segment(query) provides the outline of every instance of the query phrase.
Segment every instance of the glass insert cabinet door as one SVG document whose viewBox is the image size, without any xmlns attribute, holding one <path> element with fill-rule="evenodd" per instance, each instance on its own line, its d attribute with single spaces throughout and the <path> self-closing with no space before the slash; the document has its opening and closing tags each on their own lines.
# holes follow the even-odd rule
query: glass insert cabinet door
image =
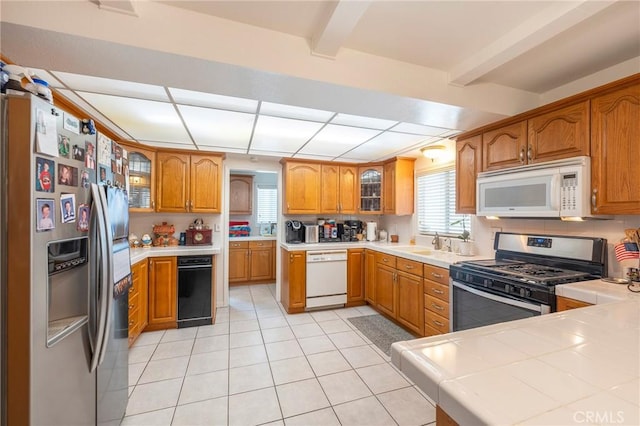
<svg viewBox="0 0 640 426">
<path fill-rule="evenodd" d="M 359 168 L 360 182 L 360 213 L 380 213 L 382 206 L 382 168 L 380 167 Z"/>
<path fill-rule="evenodd" d="M 151 151 L 141 150 L 129 151 L 129 182 L 130 186 L 129 201 L 129 207 L 130 211 L 155 211 L 155 186 L 154 167 L 155 153 Z"/>
</svg>

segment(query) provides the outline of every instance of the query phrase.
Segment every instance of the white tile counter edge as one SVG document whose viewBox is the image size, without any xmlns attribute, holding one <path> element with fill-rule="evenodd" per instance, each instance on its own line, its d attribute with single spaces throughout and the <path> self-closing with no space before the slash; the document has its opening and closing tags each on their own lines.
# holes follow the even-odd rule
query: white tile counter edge
<svg viewBox="0 0 640 426">
<path fill-rule="evenodd" d="M 280 243 L 281 247 L 289 251 L 331 250 L 357 249 L 362 248 L 375 250 L 383 253 L 400 257 L 445 268 L 448 268 L 451 264 L 462 261 L 471 260 L 487 259 L 487 256 L 461 256 L 454 253 L 433 250 L 431 247 L 415 245 L 402 245 L 384 242 L 376 242 L 362 241 L 359 242 L 310 243 L 312 244 L 302 243 L 298 244 Z M 433 253 L 426 255 L 415 252 L 430 250 Z"/>
<path fill-rule="evenodd" d="M 219 246 L 173 246 L 169 247 L 155 247 L 130 249 L 130 260 L 132 265 L 150 257 L 173 256 L 207 255 L 213 255 L 218 254 L 222 251 Z"/>
</svg>

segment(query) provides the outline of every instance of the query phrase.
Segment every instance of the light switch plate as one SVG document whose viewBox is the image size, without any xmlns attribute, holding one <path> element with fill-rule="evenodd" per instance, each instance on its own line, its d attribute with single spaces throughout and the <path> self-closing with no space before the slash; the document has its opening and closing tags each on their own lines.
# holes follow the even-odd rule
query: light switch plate
<svg viewBox="0 0 640 426">
<path fill-rule="evenodd" d="M 216 224 L 218 223 L 214 224 L 214 231 L 216 232 L 220 232 L 221 228 L 220 230 L 220 224 Z"/>
</svg>

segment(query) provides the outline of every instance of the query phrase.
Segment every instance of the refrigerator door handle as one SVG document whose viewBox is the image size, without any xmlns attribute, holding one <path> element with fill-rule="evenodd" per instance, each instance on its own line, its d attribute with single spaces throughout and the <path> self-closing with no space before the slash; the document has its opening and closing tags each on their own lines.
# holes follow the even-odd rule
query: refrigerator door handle
<svg viewBox="0 0 640 426">
<path fill-rule="evenodd" d="M 100 362 L 100 356 L 103 352 L 103 347 L 105 340 L 105 336 L 108 311 L 108 301 L 110 298 L 108 292 L 109 269 L 108 258 L 105 254 L 108 251 L 106 238 L 107 230 L 104 216 L 102 212 L 104 211 L 103 204 L 104 197 L 100 196 L 102 192 L 97 185 L 91 184 L 91 191 L 94 202 L 91 214 L 93 215 L 95 210 L 96 223 L 91 225 L 97 225 L 97 231 L 96 235 L 99 242 L 100 253 L 98 253 L 96 260 L 100 262 L 97 286 L 97 321 L 94 338 L 94 347 L 91 361 L 90 372 L 95 371 Z"/>
<path fill-rule="evenodd" d="M 114 278 L 113 251 L 113 237 L 111 225 L 108 215 L 107 202 L 106 194 L 104 190 L 98 190 L 102 207 L 98 213 L 102 214 L 105 232 L 102 234 L 105 240 L 104 263 L 107 270 L 105 283 L 103 287 L 105 290 L 106 313 L 102 329 L 102 341 L 99 352 L 97 365 L 100 365 L 104 360 L 107 349 L 110 331 L 113 318 L 114 290 L 115 285 Z"/>
</svg>

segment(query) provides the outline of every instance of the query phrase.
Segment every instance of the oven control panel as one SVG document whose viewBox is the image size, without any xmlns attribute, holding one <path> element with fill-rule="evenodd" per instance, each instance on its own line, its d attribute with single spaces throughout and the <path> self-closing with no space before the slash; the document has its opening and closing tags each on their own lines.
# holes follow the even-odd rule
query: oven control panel
<svg viewBox="0 0 640 426">
<path fill-rule="evenodd" d="M 527 246 L 532 247 L 551 248 L 552 246 L 552 238 L 538 237 L 528 237 L 527 242 Z"/>
</svg>

